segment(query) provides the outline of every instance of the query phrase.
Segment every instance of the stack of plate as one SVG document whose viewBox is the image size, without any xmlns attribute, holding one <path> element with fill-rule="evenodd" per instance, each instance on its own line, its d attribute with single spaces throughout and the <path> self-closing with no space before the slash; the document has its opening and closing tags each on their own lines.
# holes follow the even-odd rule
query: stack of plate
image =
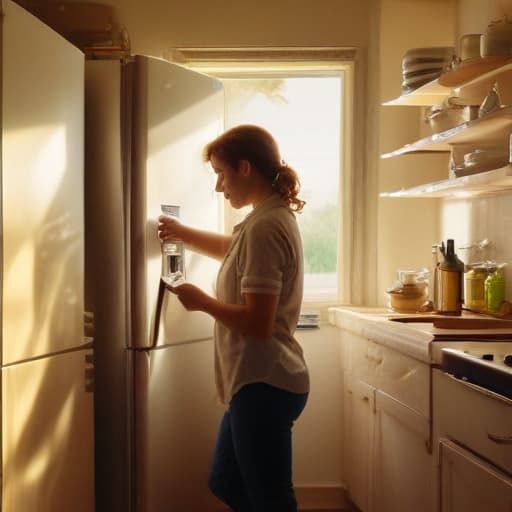
<svg viewBox="0 0 512 512">
<path fill-rule="evenodd" d="M 402 89 L 403 93 L 408 93 L 429 82 L 439 77 L 441 74 L 449 69 L 454 59 L 455 51 L 455 47 L 431 47 L 427 48 L 416 48 L 407 51 L 402 60 L 402 72 L 403 76 Z"/>
</svg>

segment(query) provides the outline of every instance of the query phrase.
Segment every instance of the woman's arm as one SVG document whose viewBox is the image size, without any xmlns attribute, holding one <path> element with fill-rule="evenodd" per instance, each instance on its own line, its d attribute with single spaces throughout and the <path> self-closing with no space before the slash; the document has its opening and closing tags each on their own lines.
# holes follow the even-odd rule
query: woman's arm
<svg viewBox="0 0 512 512">
<path fill-rule="evenodd" d="M 260 338 L 268 338 L 272 335 L 279 298 L 279 295 L 255 294 L 244 294 L 244 304 L 228 304 L 221 302 L 207 294 L 194 285 L 188 283 L 169 289 L 176 295 L 187 310 L 192 310 L 202 311 L 210 315 L 233 331 Z"/>
<path fill-rule="evenodd" d="M 169 216 L 163 215 L 159 217 L 158 232 L 158 236 L 162 241 L 169 240 L 181 240 L 193 250 L 214 258 L 219 260 L 224 257 L 231 241 L 231 236 L 221 234 L 197 229 L 182 224 L 176 219 Z"/>
</svg>

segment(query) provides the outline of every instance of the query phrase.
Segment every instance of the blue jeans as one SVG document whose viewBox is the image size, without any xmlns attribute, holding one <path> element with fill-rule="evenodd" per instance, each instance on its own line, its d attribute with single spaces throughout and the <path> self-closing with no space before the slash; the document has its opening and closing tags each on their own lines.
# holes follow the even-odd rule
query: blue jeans
<svg viewBox="0 0 512 512">
<path fill-rule="evenodd" d="M 296 512 L 297 506 L 292 483 L 292 425 L 304 408 L 309 394 L 296 394 L 262 383 L 245 385 L 233 397 L 220 425 L 217 441 L 213 456 L 209 484 L 211 491 L 235 512 Z"/>
</svg>

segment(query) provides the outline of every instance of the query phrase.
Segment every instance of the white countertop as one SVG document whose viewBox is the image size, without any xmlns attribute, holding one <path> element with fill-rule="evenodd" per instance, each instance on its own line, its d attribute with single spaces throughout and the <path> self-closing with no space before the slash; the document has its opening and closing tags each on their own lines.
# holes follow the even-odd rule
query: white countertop
<svg viewBox="0 0 512 512">
<path fill-rule="evenodd" d="M 389 320 L 401 316 L 384 308 L 344 307 L 334 307 L 329 309 L 329 322 L 333 325 L 398 351 L 421 361 L 431 363 L 431 344 L 434 338 L 431 322 L 421 323 L 422 322 L 406 324 Z"/>
<path fill-rule="evenodd" d="M 329 322 L 333 325 L 392 349 L 421 361 L 429 363 L 439 362 L 439 355 L 442 347 L 457 346 L 463 348 L 469 343 L 488 344 L 493 341 L 500 342 L 499 337 L 506 335 L 510 341 L 511 332 L 510 328 L 496 329 L 450 329 L 433 327 L 432 315 L 426 314 L 404 314 L 396 313 L 384 308 L 356 307 L 334 307 L 329 309 Z M 413 317 L 414 322 L 404 323 L 403 319 Z M 463 316 L 474 318 L 473 314 Z M 391 319 L 403 320 L 397 322 Z M 421 321 L 424 317 L 425 321 Z"/>
</svg>

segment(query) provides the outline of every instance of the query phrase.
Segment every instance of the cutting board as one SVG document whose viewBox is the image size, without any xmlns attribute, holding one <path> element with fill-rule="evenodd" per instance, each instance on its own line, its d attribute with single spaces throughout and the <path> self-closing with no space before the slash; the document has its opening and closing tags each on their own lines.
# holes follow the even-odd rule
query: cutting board
<svg viewBox="0 0 512 512">
<path fill-rule="evenodd" d="M 433 327 L 447 329 L 465 329 L 510 329 L 512 334 L 512 320 L 503 320 L 491 318 L 475 318 L 453 317 L 436 317 L 432 319 Z"/>
<path fill-rule="evenodd" d="M 469 316 L 451 317 L 436 315 L 415 315 L 413 316 L 392 318 L 391 320 L 401 323 L 407 324 L 414 328 L 416 323 L 421 323 L 423 331 L 431 332 L 435 340 L 465 340 L 469 339 L 478 340 L 512 340 L 512 320 L 507 320 L 492 318 Z M 425 324 L 432 324 L 432 327 L 425 329 Z"/>
</svg>

